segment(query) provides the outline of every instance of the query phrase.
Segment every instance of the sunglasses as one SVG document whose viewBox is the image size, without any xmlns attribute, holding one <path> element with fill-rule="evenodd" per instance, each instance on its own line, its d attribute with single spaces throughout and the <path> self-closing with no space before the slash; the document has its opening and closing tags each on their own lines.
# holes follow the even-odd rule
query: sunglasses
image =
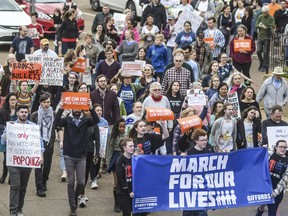
<svg viewBox="0 0 288 216">
<path fill-rule="evenodd" d="M 163 89 L 155 89 L 152 91 L 161 91 Z"/>
<path fill-rule="evenodd" d="M 182 60 L 174 60 L 177 62 L 182 62 Z"/>
</svg>

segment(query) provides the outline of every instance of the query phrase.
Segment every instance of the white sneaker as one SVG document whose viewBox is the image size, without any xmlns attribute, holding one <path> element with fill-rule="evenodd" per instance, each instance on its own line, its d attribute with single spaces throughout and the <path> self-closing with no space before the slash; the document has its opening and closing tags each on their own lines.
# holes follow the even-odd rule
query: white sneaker
<svg viewBox="0 0 288 216">
<path fill-rule="evenodd" d="M 79 207 L 83 208 L 86 207 L 87 203 L 86 205 L 86 201 L 85 197 L 81 197 L 79 203 Z"/>
<path fill-rule="evenodd" d="M 17 212 L 17 216 L 23 216 L 25 215 L 21 212 Z"/>
<path fill-rule="evenodd" d="M 98 189 L 98 186 L 96 178 L 95 180 L 91 182 L 91 189 Z"/>
</svg>

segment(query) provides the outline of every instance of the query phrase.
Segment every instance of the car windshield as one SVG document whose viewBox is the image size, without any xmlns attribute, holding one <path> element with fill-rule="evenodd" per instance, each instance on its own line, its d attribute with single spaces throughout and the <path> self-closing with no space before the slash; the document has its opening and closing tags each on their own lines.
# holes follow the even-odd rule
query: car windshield
<svg viewBox="0 0 288 216">
<path fill-rule="evenodd" d="M 6 0 L 3 2 L 1 1 L 3 0 L 1 0 L 0 9 L 0 11 L 21 11 L 21 10 L 16 3 L 13 2 L 13 0 Z"/>
<path fill-rule="evenodd" d="M 66 0 L 36 0 L 36 3 L 66 3 Z M 32 0 L 27 0 L 25 1 L 29 2 Z"/>
</svg>

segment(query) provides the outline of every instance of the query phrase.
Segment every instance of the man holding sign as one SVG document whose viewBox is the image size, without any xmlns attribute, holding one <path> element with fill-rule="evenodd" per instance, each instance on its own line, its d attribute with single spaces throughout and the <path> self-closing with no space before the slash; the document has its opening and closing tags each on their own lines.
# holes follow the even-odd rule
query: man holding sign
<svg viewBox="0 0 288 216">
<path fill-rule="evenodd" d="M 24 200 L 29 179 L 32 167 L 40 167 L 43 161 L 43 157 L 40 148 L 40 144 L 42 152 L 44 151 L 43 146 L 42 140 L 40 138 L 40 134 L 39 127 L 32 127 L 36 125 L 28 120 L 29 109 L 28 106 L 19 105 L 17 110 L 17 114 L 18 118 L 15 122 L 7 123 L 7 130 L 5 130 L 1 138 L 1 142 L 5 145 L 7 141 L 7 163 L 10 179 L 10 215 L 12 216 L 23 215 L 22 211 L 24 204 Z M 31 127 L 27 126 L 30 125 Z"/>
</svg>

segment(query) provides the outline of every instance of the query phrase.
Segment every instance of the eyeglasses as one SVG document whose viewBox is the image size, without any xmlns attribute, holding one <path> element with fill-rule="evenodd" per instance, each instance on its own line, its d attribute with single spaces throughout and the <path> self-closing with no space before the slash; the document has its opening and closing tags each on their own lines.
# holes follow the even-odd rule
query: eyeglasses
<svg viewBox="0 0 288 216">
<path fill-rule="evenodd" d="M 182 60 L 174 60 L 177 62 L 182 62 Z"/>
<path fill-rule="evenodd" d="M 229 58 L 227 56 L 223 56 L 225 57 L 221 57 L 224 58 Z"/>
<path fill-rule="evenodd" d="M 161 91 L 163 89 L 153 89 L 153 91 Z"/>
<path fill-rule="evenodd" d="M 208 141 L 208 139 L 202 139 L 204 140 L 199 140 L 197 141 L 204 142 Z"/>
<path fill-rule="evenodd" d="M 287 149 L 287 146 L 278 146 L 278 148 Z"/>
</svg>

